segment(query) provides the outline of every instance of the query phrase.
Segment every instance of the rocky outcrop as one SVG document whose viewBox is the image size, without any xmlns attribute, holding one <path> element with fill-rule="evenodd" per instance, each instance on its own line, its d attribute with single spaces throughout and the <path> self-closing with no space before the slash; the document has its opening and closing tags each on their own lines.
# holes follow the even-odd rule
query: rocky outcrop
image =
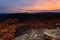
<svg viewBox="0 0 60 40">
<path fill-rule="evenodd" d="M 14 33 L 17 31 L 15 30 L 21 27 L 28 26 L 28 27 L 41 28 L 54 28 L 54 26 L 56 23 L 60 23 L 60 18 L 58 18 L 46 19 L 48 20 L 42 19 L 43 20 L 39 19 L 32 19 L 22 22 L 17 22 L 19 19 L 14 18 L 16 19 L 10 18 L 4 21 L 0 22 L 0 40 L 13 40 L 14 38 Z"/>
</svg>

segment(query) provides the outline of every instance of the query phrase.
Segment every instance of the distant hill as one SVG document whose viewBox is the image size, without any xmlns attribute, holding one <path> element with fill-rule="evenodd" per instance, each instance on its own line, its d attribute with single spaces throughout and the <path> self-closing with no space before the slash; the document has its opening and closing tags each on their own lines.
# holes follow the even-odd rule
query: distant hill
<svg viewBox="0 0 60 40">
<path fill-rule="evenodd" d="M 28 13 L 24 12 L 26 13 L 13 13 L 9 14 L 11 13 L 5 14 L 0 14 L 0 21 L 10 18 L 19 18 L 23 20 L 24 19 L 28 20 L 26 19 L 36 18 L 43 19 L 48 17 L 52 18 L 55 17 L 53 18 L 57 17 L 55 18 L 60 17 L 60 13 L 58 12 L 44 12 L 32 13 Z"/>
</svg>

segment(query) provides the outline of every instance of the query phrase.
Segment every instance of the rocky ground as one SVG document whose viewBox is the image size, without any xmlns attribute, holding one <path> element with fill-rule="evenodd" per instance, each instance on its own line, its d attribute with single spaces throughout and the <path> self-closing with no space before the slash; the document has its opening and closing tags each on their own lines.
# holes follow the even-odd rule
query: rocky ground
<svg viewBox="0 0 60 40">
<path fill-rule="evenodd" d="M 51 28 L 56 28 L 56 26 L 55 25 L 56 23 L 60 23 L 60 17 L 59 16 L 56 17 L 56 16 L 53 15 L 53 16 L 49 16 L 49 17 L 47 16 L 46 18 L 43 14 L 42 16 L 44 16 L 44 18 L 40 16 L 37 17 L 37 16 L 35 16 L 34 17 L 32 16 L 32 18 L 28 20 L 27 21 L 25 20 L 25 21 L 21 21 L 24 20 L 25 15 L 24 17 L 22 17 L 23 19 L 21 20 L 21 18 L 15 18 L 15 17 L 14 18 L 9 18 L 3 21 L 0 21 L 0 40 L 12 40 L 17 37 L 17 36 L 24 35 L 25 33 L 27 33 L 27 30 L 30 30 L 32 28 L 34 29 L 34 28 L 38 28 L 39 29 L 39 28 L 48 28 L 48 29 L 51 29 Z M 40 32 L 39 31 L 37 31 L 38 34 L 40 34 Z M 30 39 L 31 37 L 28 37 L 28 39 L 26 39 L 27 40 Z M 31 33 L 33 35 L 33 33 L 34 33 L 35 36 L 35 33 L 34 32 Z M 22 15 L 19 15 L 19 17 Z M 41 17 L 40 19 L 39 17 Z M 29 31 L 28 32 L 29 33 Z M 16 15 L 15 15 L 16 16 Z M 26 18 L 25 18 L 26 19 Z M 28 19 L 28 18 L 27 18 Z M 41 18 L 42 18 L 42 19 Z M 39 33 L 38 33 L 39 32 Z M 19 34 L 18 33 L 19 33 Z M 30 35 L 30 34 L 29 34 Z M 37 35 L 36 35 L 37 36 Z M 39 38 L 39 37 L 38 38 Z"/>
<path fill-rule="evenodd" d="M 50 29 L 40 29 L 37 28 L 29 30 L 27 32 L 22 35 L 15 38 L 14 40 L 60 40 L 60 28 Z"/>
</svg>

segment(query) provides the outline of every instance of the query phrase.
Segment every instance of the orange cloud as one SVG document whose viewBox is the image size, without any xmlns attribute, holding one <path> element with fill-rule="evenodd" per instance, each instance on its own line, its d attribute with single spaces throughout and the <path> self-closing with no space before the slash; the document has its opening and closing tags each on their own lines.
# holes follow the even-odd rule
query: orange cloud
<svg viewBox="0 0 60 40">
<path fill-rule="evenodd" d="M 60 9 L 60 4 L 59 6 L 60 2 L 59 0 L 50 0 L 52 1 L 48 0 L 41 0 L 43 1 L 39 0 L 34 0 L 34 2 L 29 5 L 27 5 L 24 7 L 22 9 L 23 9 L 25 10 L 21 10 L 21 8 L 20 9 L 19 11 L 18 9 L 15 11 L 26 12 L 32 10 L 55 10 Z"/>
<path fill-rule="evenodd" d="M 60 4 L 59 6 L 60 2 L 59 0 L 59 2 L 57 1 L 44 1 L 46 2 L 38 3 L 36 2 L 33 6 L 31 3 L 31 6 L 27 6 L 23 9 L 34 10 L 53 10 L 60 9 Z"/>
</svg>

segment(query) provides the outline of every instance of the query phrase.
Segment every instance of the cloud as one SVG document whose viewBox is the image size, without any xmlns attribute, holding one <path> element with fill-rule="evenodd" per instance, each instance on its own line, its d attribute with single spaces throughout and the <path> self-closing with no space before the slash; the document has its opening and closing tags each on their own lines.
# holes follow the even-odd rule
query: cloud
<svg viewBox="0 0 60 40">
<path fill-rule="evenodd" d="M 7 13 L 9 9 L 11 13 L 12 8 L 14 10 L 15 9 L 14 13 L 18 8 L 20 9 L 21 8 L 25 8 L 27 6 L 31 5 L 31 1 L 29 0 L 0 0 L 0 8 L 1 6 L 0 11 L 1 9 L 0 13 L 3 12 L 7 11 Z M 3 8 L 2 9 L 2 7 L 3 7 Z M 5 8 L 6 8 L 6 9 L 5 10 Z"/>
<path fill-rule="evenodd" d="M 33 11 L 36 10 L 34 11 L 39 10 L 53 10 L 60 9 L 60 5 L 58 4 L 60 4 L 60 0 L 0 0 L 0 13 L 7 12 L 5 13 L 10 12 L 8 13 L 13 12 L 25 12 L 33 10 Z"/>
</svg>

